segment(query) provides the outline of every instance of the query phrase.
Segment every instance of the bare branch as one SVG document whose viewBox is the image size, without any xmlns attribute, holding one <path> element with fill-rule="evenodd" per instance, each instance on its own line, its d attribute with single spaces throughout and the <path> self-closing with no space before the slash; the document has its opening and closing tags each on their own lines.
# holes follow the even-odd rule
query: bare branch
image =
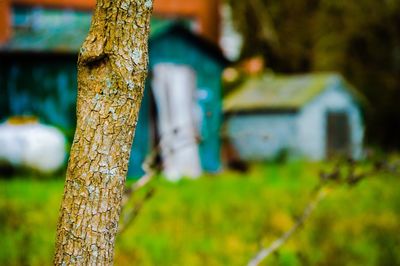
<svg viewBox="0 0 400 266">
<path fill-rule="evenodd" d="M 314 195 L 304 210 L 302 215 L 297 220 L 295 224 L 279 238 L 273 242 L 270 246 L 261 248 L 248 264 L 248 266 L 257 266 L 265 259 L 280 248 L 305 222 L 310 216 L 322 199 L 325 198 L 329 191 L 328 185 L 332 183 L 342 184 L 346 184 L 351 187 L 357 184 L 362 180 L 379 172 L 386 172 L 395 175 L 399 175 L 400 162 L 397 161 L 393 162 L 389 162 L 385 160 L 381 161 L 376 161 L 372 169 L 366 172 L 361 173 L 357 173 L 357 162 L 350 159 L 345 162 L 339 161 L 331 172 L 320 172 L 320 181 L 312 193 Z M 340 169 L 343 168 L 347 170 L 344 174 Z"/>
<path fill-rule="evenodd" d="M 267 9 L 263 7 L 263 3 L 258 0 L 250 0 L 248 3 L 253 10 L 254 13 L 261 27 L 261 31 L 260 33 L 262 38 L 269 43 L 275 48 L 279 46 L 279 39 L 274 25 L 271 17 L 269 14 Z"/>
<path fill-rule="evenodd" d="M 122 234 L 136 218 L 142 209 L 145 203 L 152 198 L 155 192 L 155 188 L 151 188 L 149 191 L 148 190 L 143 198 L 143 199 L 136 203 L 132 209 L 128 212 L 121 218 L 121 222 L 122 222 L 119 227 L 118 234 Z"/>
<path fill-rule="evenodd" d="M 293 226 L 279 238 L 273 242 L 270 246 L 266 248 L 262 248 L 251 260 L 248 264 L 248 266 L 257 266 L 262 261 L 277 250 L 297 231 L 304 223 L 310 216 L 317 206 L 320 201 L 327 195 L 328 189 L 322 187 L 316 194 L 315 196 L 309 203 L 304 210 L 302 215 L 301 215 Z"/>
</svg>

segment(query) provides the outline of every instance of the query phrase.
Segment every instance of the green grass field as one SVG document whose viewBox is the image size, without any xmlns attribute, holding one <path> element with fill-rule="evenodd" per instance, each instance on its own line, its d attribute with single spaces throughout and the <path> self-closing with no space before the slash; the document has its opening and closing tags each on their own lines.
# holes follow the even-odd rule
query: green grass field
<svg viewBox="0 0 400 266">
<path fill-rule="evenodd" d="M 318 172 L 327 165 L 307 163 L 253 165 L 247 174 L 226 172 L 219 175 L 208 175 L 194 181 L 186 180 L 176 183 L 169 183 L 161 179 L 154 182 L 155 194 L 145 205 L 139 216 L 125 232 L 117 238 L 115 265 L 183 265 L 187 266 L 206 265 L 245 265 L 262 244 L 267 245 L 292 226 L 297 216 L 301 214 L 310 197 L 310 193 L 318 182 Z M 372 176 L 353 187 L 342 185 L 333 187 L 329 195 L 322 201 L 301 230 L 296 233 L 277 253 L 266 260 L 266 265 L 380 265 L 400 265 L 400 177 L 386 174 Z M 63 187 L 63 179 L 14 178 L 10 179 L 0 179 L 0 265 L 51 265 L 56 224 Z"/>
</svg>

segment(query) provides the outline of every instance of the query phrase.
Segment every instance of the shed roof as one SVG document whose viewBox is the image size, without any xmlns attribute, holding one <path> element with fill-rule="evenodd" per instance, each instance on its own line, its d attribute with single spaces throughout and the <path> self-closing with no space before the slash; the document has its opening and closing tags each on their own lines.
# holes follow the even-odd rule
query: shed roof
<svg viewBox="0 0 400 266">
<path fill-rule="evenodd" d="M 92 14 L 91 12 L 62 10 L 22 8 L 15 8 L 13 15 L 13 37 L 3 46 L 1 50 L 16 52 L 20 51 L 43 52 L 54 52 L 77 53 L 88 33 L 90 27 Z M 150 37 L 158 36 L 167 32 L 176 22 L 172 20 L 166 20 L 152 19 Z"/>
<path fill-rule="evenodd" d="M 90 28 L 92 13 L 83 11 L 62 10 L 48 9 L 39 9 L 18 7 L 13 9 L 13 36 L 8 42 L 0 46 L 0 51 L 13 53 L 18 52 L 51 53 L 57 53 L 76 54 L 79 50 Z M 171 19 L 158 19 L 153 17 L 151 22 L 150 41 L 167 36 L 169 34 L 173 34 L 181 36 L 218 60 L 226 63 L 226 60 L 218 46 L 192 32 L 187 25 L 187 21 Z"/>
<path fill-rule="evenodd" d="M 87 34 L 91 23 L 91 13 L 82 11 L 60 10 L 49 9 L 29 8 L 18 7 L 13 9 L 13 19 L 12 24 L 13 30 L 13 34 L 10 40 L 0 47 L 0 50 L 7 52 L 49 52 L 72 53 L 77 53 Z"/>
<path fill-rule="evenodd" d="M 294 75 L 279 75 L 270 73 L 264 75 L 248 79 L 233 92 L 224 99 L 223 107 L 225 112 L 229 113 L 236 112 L 265 111 L 294 111 L 299 109 L 327 88 L 335 84 L 347 89 L 357 99 L 357 94 L 351 86 L 344 80 L 340 74 L 334 73 L 318 73 Z"/>
<path fill-rule="evenodd" d="M 151 25 L 150 43 L 157 43 L 158 39 L 167 38 L 173 36 L 183 38 L 186 42 L 190 44 L 197 49 L 208 55 L 213 59 L 217 61 L 222 65 L 225 66 L 229 64 L 229 60 L 225 57 L 220 47 L 216 45 L 207 39 L 191 31 L 185 21 L 179 20 L 160 21 L 156 20 Z"/>
</svg>

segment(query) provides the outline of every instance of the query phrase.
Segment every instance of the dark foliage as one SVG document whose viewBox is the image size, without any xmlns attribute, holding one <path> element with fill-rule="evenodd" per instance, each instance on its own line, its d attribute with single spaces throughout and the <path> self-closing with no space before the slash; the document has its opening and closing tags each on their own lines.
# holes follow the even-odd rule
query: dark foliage
<svg viewBox="0 0 400 266">
<path fill-rule="evenodd" d="M 275 71 L 288 73 L 314 71 L 339 71 L 364 94 L 368 102 L 365 108 L 367 127 L 367 141 L 371 144 L 377 144 L 387 149 L 395 149 L 400 147 L 400 109 L 398 105 L 400 98 L 400 1 L 394 0 L 379 1 L 371 0 L 355 1 L 319 0 L 226 0 L 232 6 L 237 28 L 244 38 L 244 44 L 242 51 L 242 58 L 261 54 L 265 59 L 268 67 Z"/>
</svg>

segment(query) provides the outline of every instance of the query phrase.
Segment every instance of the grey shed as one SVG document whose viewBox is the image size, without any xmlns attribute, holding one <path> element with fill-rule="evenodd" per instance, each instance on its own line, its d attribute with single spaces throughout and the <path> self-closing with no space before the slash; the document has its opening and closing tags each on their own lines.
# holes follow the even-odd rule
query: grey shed
<svg viewBox="0 0 400 266">
<path fill-rule="evenodd" d="M 343 155 L 357 159 L 361 158 L 364 131 L 361 107 L 362 98 L 356 91 L 341 75 L 334 73 L 312 73 L 314 74 L 291 75 L 283 75 L 267 74 L 249 79 L 241 85 L 232 93 L 225 98 L 223 105 L 225 116 L 225 133 L 241 159 L 258 161 L 263 160 L 273 159 L 283 154 L 313 160 L 321 160 L 338 155 Z"/>
</svg>

